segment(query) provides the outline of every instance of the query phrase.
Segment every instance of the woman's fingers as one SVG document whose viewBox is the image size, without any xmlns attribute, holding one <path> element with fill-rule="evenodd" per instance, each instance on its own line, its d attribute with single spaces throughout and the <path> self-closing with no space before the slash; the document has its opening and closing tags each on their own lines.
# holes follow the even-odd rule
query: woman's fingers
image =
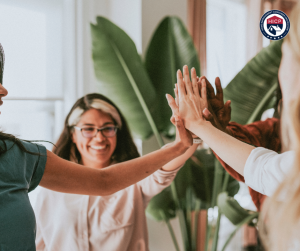
<svg viewBox="0 0 300 251">
<path fill-rule="evenodd" d="M 207 96 L 206 83 L 205 79 L 202 79 L 201 88 L 201 97 L 204 101 L 207 105 Z"/>
<path fill-rule="evenodd" d="M 210 111 L 206 108 L 204 108 L 203 113 L 203 117 L 208 121 L 212 122 L 213 118 L 213 116 Z"/>
<path fill-rule="evenodd" d="M 193 90 L 191 84 L 189 73 L 188 67 L 186 64 L 183 68 L 183 73 L 185 85 L 187 94 L 193 94 Z"/>
<path fill-rule="evenodd" d="M 186 94 L 185 84 L 184 83 L 182 74 L 180 70 L 178 70 L 177 73 L 177 80 L 178 92 L 178 96 L 179 100 L 183 98 L 184 94 L 185 96 Z"/>
<path fill-rule="evenodd" d="M 176 126 L 175 116 L 172 115 L 170 120 L 173 125 Z"/>
<path fill-rule="evenodd" d="M 177 106 L 179 107 L 179 103 L 178 92 L 178 87 L 176 83 L 175 86 L 175 90 L 174 88 L 175 97 L 175 101 Z"/>
<path fill-rule="evenodd" d="M 215 98 L 215 94 L 214 89 L 211 84 L 207 79 L 208 78 L 204 77 L 206 83 L 207 95 L 208 99 L 213 99 Z"/>
<path fill-rule="evenodd" d="M 171 95 L 167 94 L 166 93 L 166 97 L 169 105 L 172 111 L 173 115 L 173 117 L 174 115 L 176 120 L 176 116 L 180 115 L 179 114 L 179 110 L 174 99 Z"/>
<path fill-rule="evenodd" d="M 224 111 L 222 115 L 222 118 L 225 125 L 226 123 L 226 127 L 227 125 L 231 119 L 231 102 L 229 99 L 224 105 Z"/>
<path fill-rule="evenodd" d="M 220 78 L 218 77 L 216 77 L 215 82 L 216 89 L 217 93 L 216 91 L 216 96 L 218 99 L 219 100 L 223 100 L 223 90 L 221 85 Z"/>
<path fill-rule="evenodd" d="M 187 131 L 183 123 L 182 119 L 180 119 L 179 116 L 175 122 L 176 127 L 178 134 L 178 135 L 176 133 L 176 138 L 179 137 L 178 138 L 182 143 L 184 145 L 187 147 L 189 147 L 193 144 L 193 140 L 191 135 L 190 132 Z"/>
<path fill-rule="evenodd" d="M 199 90 L 197 80 L 197 76 L 195 68 L 192 68 L 191 71 L 191 76 L 192 82 L 193 92 L 196 96 L 200 96 L 199 94 Z"/>
</svg>

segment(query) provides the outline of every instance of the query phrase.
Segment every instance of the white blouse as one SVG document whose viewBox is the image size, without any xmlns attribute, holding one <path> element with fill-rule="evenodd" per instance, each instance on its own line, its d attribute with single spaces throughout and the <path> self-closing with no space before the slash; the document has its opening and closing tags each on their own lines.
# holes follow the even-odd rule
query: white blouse
<svg viewBox="0 0 300 251">
<path fill-rule="evenodd" d="M 279 154 L 271 150 L 266 149 L 261 147 L 259 147 L 252 150 L 246 162 L 244 169 L 244 173 L 245 183 L 250 187 L 258 192 L 268 196 L 272 196 L 279 184 L 282 182 L 286 175 L 291 169 L 293 165 L 294 157 L 294 151 L 289 151 Z"/>
<path fill-rule="evenodd" d="M 148 237 L 145 213 L 145 208 L 152 197 L 159 193 L 165 188 L 170 185 L 180 168 L 170 172 L 159 170 L 141 181 L 109 196 L 92 196 L 68 194 L 56 192 L 43 188 L 41 190 L 37 197 L 38 198 L 34 210 L 36 215 L 37 227 L 37 232 L 36 241 L 37 251 L 97 251 L 101 250 L 108 251 L 148 251 Z"/>
</svg>

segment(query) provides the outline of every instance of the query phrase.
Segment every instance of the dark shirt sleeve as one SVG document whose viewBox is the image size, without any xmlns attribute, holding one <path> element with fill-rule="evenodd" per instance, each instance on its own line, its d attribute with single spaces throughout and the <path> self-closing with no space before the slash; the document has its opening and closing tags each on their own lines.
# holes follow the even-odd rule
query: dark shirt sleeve
<svg viewBox="0 0 300 251">
<path fill-rule="evenodd" d="M 280 123 L 278 119 L 274 118 L 271 118 L 264 121 L 257 121 L 253 123 L 246 125 L 242 125 L 231 121 L 227 127 L 230 131 L 233 137 L 246 143 L 253 145 L 257 147 L 264 147 L 271 150 L 278 152 L 281 150 L 280 135 Z M 217 158 L 228 173 L 234 178 L 239 181 L 244 182 L 244 177 L 238 173 L 232 168 L 228 165 L 214 153 Z M 265 196 L 249 188 L 252 199 L 259 211 L 260 210 L 260 206 L 265 197 Z"/>
<path fill-rule="evenodd" d="M 43 146 L 23 141 L 20 141 L 23 145 L 31 154 L 24 151 L 14 142 L 10 140 L 0 140 L 1 147 L 8 150 L 0 155 L 0 205 L 1 209 L 0 220 L 0 251 L 2 246 L 6 250 L 36 250 L 35 245 L 35 231 L 36 227 L 35 216 L 28 196 L 28 192 L 34 189 L 39 183 L 44 173 L 47 156 L 46 148 Z M 20 242 L 23 245 L 20 247 Z"/>
<path fill-rule="evenodd" d="M 44 173 L 44 171 L 47 159 L 47 152 L 45 147 L 41 145 L 32 143 L 25 142 L 23 141 L 22 143 L 28 151 L 38 154 L 39 155 L 35 155 L 28 153 L 26 153 L 26 161 L 31 164 L 26 166 L 26 176 L 28 180 L 29 186 L 28 192 L 29 192 L 35 189 L 39 184 L 41 180 Z"/>
</svg>

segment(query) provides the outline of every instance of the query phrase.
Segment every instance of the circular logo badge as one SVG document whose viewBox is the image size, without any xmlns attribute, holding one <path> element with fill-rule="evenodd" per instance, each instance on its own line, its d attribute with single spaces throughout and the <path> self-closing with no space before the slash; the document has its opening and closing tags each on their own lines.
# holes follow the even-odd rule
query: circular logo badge
<svg viewBox="0 0 300 251">
<path fill-rule="evenodd" d="M 260 21 L 260 29 L 262 33 L 267 39 L 274 40 L 279 40 L 283 38 L 288 34 L 290 27 L 290 23 L 289 19 L 285 13 L 281 11 L 277 10 L 272 10 L 267 12 L 262 16 L 262 17 Z"/>
</svg>

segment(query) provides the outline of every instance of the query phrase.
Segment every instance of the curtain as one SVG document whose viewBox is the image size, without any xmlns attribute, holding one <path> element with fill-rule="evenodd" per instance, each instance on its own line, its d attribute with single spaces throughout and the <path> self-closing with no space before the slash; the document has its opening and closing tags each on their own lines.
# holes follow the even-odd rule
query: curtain
<svg viewBox="0 0 300 251">
<path fill-rule="evenodd" d="M 205 75 L 205 77 L 207 73 L 206 54 L 206 0 L 188 0 L 188 29 L 193 39 L 194 43 L 195 46 L 198 52 L 199 56 L 201 75 Z"/>
<path fill-rule="evenodd" d="M 298 1 L 299 0 L 271 0 L 272 8 L 273 9 L 277 9 L 282 11 L 288 16 L 289 16 L 291 11 L 294 6 Z"/>
<path fill-rule="evenodd" d="M 247 30 L 249 35 L 247 38 L 247 46 L 246 44 L 247 52 L 247 61 L 248 61 L 253 57 L 262 49 L 263 45 L 263 36 L 260 30 L 259 26 L 260 20 L 264 12 L 264 0 L 247 0 L 247 21 L 248 19 L 247 26 Z"/>
</svg>

